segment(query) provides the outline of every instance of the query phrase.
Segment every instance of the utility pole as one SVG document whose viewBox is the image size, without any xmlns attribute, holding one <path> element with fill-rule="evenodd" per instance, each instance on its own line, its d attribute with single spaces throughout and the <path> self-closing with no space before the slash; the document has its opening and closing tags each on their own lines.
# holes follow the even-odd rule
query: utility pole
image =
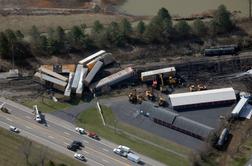
<svg viewBox="0 0 252 166">
<path fill-rule="evenodd" d="M 252 19 L 251 8 L 251 6 L 252 0 L 249 0 L 249 19 Z"/>
</svg>

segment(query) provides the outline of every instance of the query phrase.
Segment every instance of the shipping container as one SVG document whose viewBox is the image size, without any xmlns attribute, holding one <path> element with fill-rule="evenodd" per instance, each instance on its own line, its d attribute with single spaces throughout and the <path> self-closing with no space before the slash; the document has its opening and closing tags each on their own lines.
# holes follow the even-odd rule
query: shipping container
<svg viewBox="0 0 252 166">
<path fill-rule="evenodd" d="M 57 73 L 42 67 L 41 66 L 38 70 L 41 72 L 54 77 L 63 81 L 67 81 L 69 79 Z"/>
<path fill-rule="evenodd" d="M 81 72 L 78 86 L 76 90 L 76 94 L 81 95 L 83 90 L 83 80 L 86 76 L 88 72 L 88 69 L 86 68 L 82 68 Z"/>
<path fill-rule="evenodd" d="M 97 90 L 102 88 L 103 87 L 107 86 L 111 86 L 117 83 L 127 79 L 133 76 L 134 74 L 134 70 L 130 67 L 127 68 L 111 75 L 102 79 L 99 81 L 91 85 L 91 89 L 95 89 Z"/>
<path fill-rule="evenodd" d="M 52 65 L 41 65 L 41 67 L 42 67 L 57 73 L 70 73 L 70 72 L 74 73 L 76 68 L 76 65 L 74 64 L 54 64 Z"/>
<path fill-rule="evenodd" d="M 73 81 L 74 75 L 74 73 L 70 72 L 69 75 L 68 83 L 64 93 L 64 96 L 69 97 L 70 97 L 71 93 L 71 86 Z"/>
<path fill-rule="evenodd" d="M 241 112 L 243 107 L 247 104 L 248 100 L 248 98 L 242 97 L 241 98 L 233 110 L 231 114 L 232 114 L 232 116 L 237 118 L 238 117 L 239 117 L 240 112 Z"/>
<path fill-rule="evenodd" d="M 76 69 L 74 77 L 73 82 L 71 87 L 74 92 L 75 92 L 78 87 L 79 82 L 82 69 L 83 69 L 83 65 L 78 64 L 76 68 Z"/>
<path fill-rule="evenodd" d="M 103 50 L 101 50 L 87 57 L 82 60 L 79 61 L 79 64 L 84 65 L 85 65 L 89 62 L 98 57 L 104 54 L 106 52 Z"/>
<path fill-rule="evenodd" d="M 106 53 L 101 56 L 96 58 L 88 63 L 87 66 L 89 70 L 90 71 L 93 67 L 97 61 L 99 61 L 103 62 L 103 66 L 109 65 L 110 64 L 114 62 L 115 60 L 112 56 L 112 54 L 110 53 Z"/>
<path fill-rule="evenodd" d="M 142 72 L 141 75 L 141 80 L 145 82 L 146 81 L 152 81 L 156 79 L 157 75 L 162 74 L 164 79 L 165 78 L 166 78 L 170 76 L 174 76 L 176 72 L 176 71 L 175 67 L 170 67 L 166 68 L 160 69 L 150 71 Z"/>
<path fill-rule="evenodd" d="M 43 84 L 44 84 L 47 82 L 45 81 L 50 82 L 53 84 L 53 88 L 63 91 L 65 91 L 65 88 L 67 84 L 67 82 L 63 81 L 48 75 L 38 72 L 36 72 L 34 76 L 35 79 Z"/>
<path fill-rule="evenodd" d="M 99 61 L 98 60 L 92 69 L 88 74 L 84 80 L 84 83 L 87 87 L 89 85 L 95 76 L 101 68 L 103 66 L 103 62 Z"/>
<path fill-rule="evenodd" d="M 215 106 L 219 104 L 230 104 L 235 102 L 236 98 L 235 92 L 233 88 L 220 88 L 222 89 L 204 90 L 205 91 L 190 92 L 174 94 L 169 95 L 169 98 L 171 102 L 173 109 L 181 109 L 194 108 L 206 106 Z"/>
</svg>

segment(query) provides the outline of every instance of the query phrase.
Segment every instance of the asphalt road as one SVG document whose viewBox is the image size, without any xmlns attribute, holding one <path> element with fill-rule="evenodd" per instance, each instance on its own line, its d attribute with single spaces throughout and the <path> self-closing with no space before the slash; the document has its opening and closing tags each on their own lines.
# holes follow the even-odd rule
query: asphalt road
<svg viewBox="0 0 252 166">
<path fill-rule="evenodd" d="M 8 100 L 7 101 L 1 98 L 0 100 L 0 104 L 5 101 L 8 104 L 4 105 L 11 111 L 11 114 L 0 112 L 0 126 L 6 128 L 10 127 L 8 125 L 13 125 L 21 129 L 21 135 L 47 146 L 55 150 L 65 154 L 69 156 L 73 157 L 74 152 L 67 150 L 66 146 L 74 140 L 82 141 L 85 146 L 80 152 L 86 156 L 87 160 L 87 164 L 93 166 L 123 166 L 138 165 L 130 161 L 113 153 L 113 148 L 117 147 L 117 145 L 105 140 L 97 141 L 92 139 L 85 135 L 81 135 L 74 131 L 75 127 L 73 124 L 49 114 L 45 114 L 46 124 L 40 124 L 33 120 L 33 115 L 32 110 L 19 104 L 13 102 Z M 141 158 L 144 164 L 144 165 L 163 166 L 163 164 L 142 155 L 138 154 Z"/>
</svg>

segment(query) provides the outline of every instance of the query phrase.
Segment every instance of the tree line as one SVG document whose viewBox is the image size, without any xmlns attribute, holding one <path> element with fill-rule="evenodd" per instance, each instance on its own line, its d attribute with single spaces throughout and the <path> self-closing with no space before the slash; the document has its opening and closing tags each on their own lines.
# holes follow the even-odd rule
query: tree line
<svg viewBox="0 0 252 166">
<path fill-rule="evenodd" d="M 212 20 L 208 22 L 204 22 L 199 19 L 196 20 L 190 24 L 183 20 L 174 23 L 168 10 L 162 7 L 155 16 L 147 24 L 143 21 L 139 21 L 135 28 L 127 19 L 123 19 L 119 22 L 111 22 L 107 27 L 98 21 L 95 21 L 89 33 L 86 24 L 71 27 L 67 32 L 60 26 L 54 29 L 50 27 L 46 33 L 42 34 L 35 25 L 30 30 L 28 38 L 20 31 L 14 31 L 10 29 L 0 33 L 0 53 L 2 58 L 10 59 L 13 55 L 16 58 L 23 58 L 35 55 L 44 55 L 63 54 L 82 50 L 86 50 L 122 47 L 129 45 L 148 44 L 162 44 L 167 45 L 173 41 L 188 40 L 197 37 L 203 38 L 209 36 L 215 36 L 219 34 L 228 33 L 234 29 L 235 25 L 231 18 L 231 15 L 224 5 L 220 5 L 216 11 Z"/>
</svg>

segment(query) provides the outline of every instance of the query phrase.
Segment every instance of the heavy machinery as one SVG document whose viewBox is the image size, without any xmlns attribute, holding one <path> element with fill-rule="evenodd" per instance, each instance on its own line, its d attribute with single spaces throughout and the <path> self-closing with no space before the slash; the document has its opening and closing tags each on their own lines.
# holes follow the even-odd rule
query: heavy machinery
<svg viewBox="0 0 252 166">
<path fill-rule="evenodd" d="M 145 94 L 148 99 L 152 101 L 154 101 L 154 97 L 153 93 L 149 90 L 148 90 L 144 92 L 146 93 Z"/>
<path fill-rule="evenodd" d="M 206 85 L 200 84 L 199 85 L 198 83 L 197 88 L 198 91 L 207 90 L 207 89 Z"/>
<path fill-rule="evenodd" d="M 162 97 L 159 97 L 158 105 L 164 107 L 168 104 L 167 103 L 166 100 Z"/>
<path fill-rule="evenodd" d="M 174 86 L 178 84 L 176 83 L 178 83 L 176 78 L 171 76 L 170 76 L 168 80 L 169 84 L 169 85 Z"/>
<path fill-rule="evenodd" d="M 9 110 L 5 107 L 3 106 L 7 103 L 2 103 L 0 106 L 0 110 L 5 113 L 10 114 Z"/>
<path fill-rule="evenodd" d="M 132 104 L 137 104 L 137 103 L 141 104 L 141 103 L 144 99 L 141 95 L 137 95 L 136 90 L 134 90 L 134 92 L 129 93 L 128 98 L 129 98 L 129 102 L 134 103 Z"/>
<path fill-rule="evenodd" d="M 189 91 L 192 92 L 197 91 L 197 87 L 196 89 L 195 84 L 194 86 L 193 84 L 189 86 Z"/>
<path fill-rule="evenodd" d="M 190 92 L 199 91 L 207 90 L 207 87 L 205 85 L 201 84 L 199 84 L 196 86 L 193 84 L 189 86 L 189 90 Z"/>
</svg>

